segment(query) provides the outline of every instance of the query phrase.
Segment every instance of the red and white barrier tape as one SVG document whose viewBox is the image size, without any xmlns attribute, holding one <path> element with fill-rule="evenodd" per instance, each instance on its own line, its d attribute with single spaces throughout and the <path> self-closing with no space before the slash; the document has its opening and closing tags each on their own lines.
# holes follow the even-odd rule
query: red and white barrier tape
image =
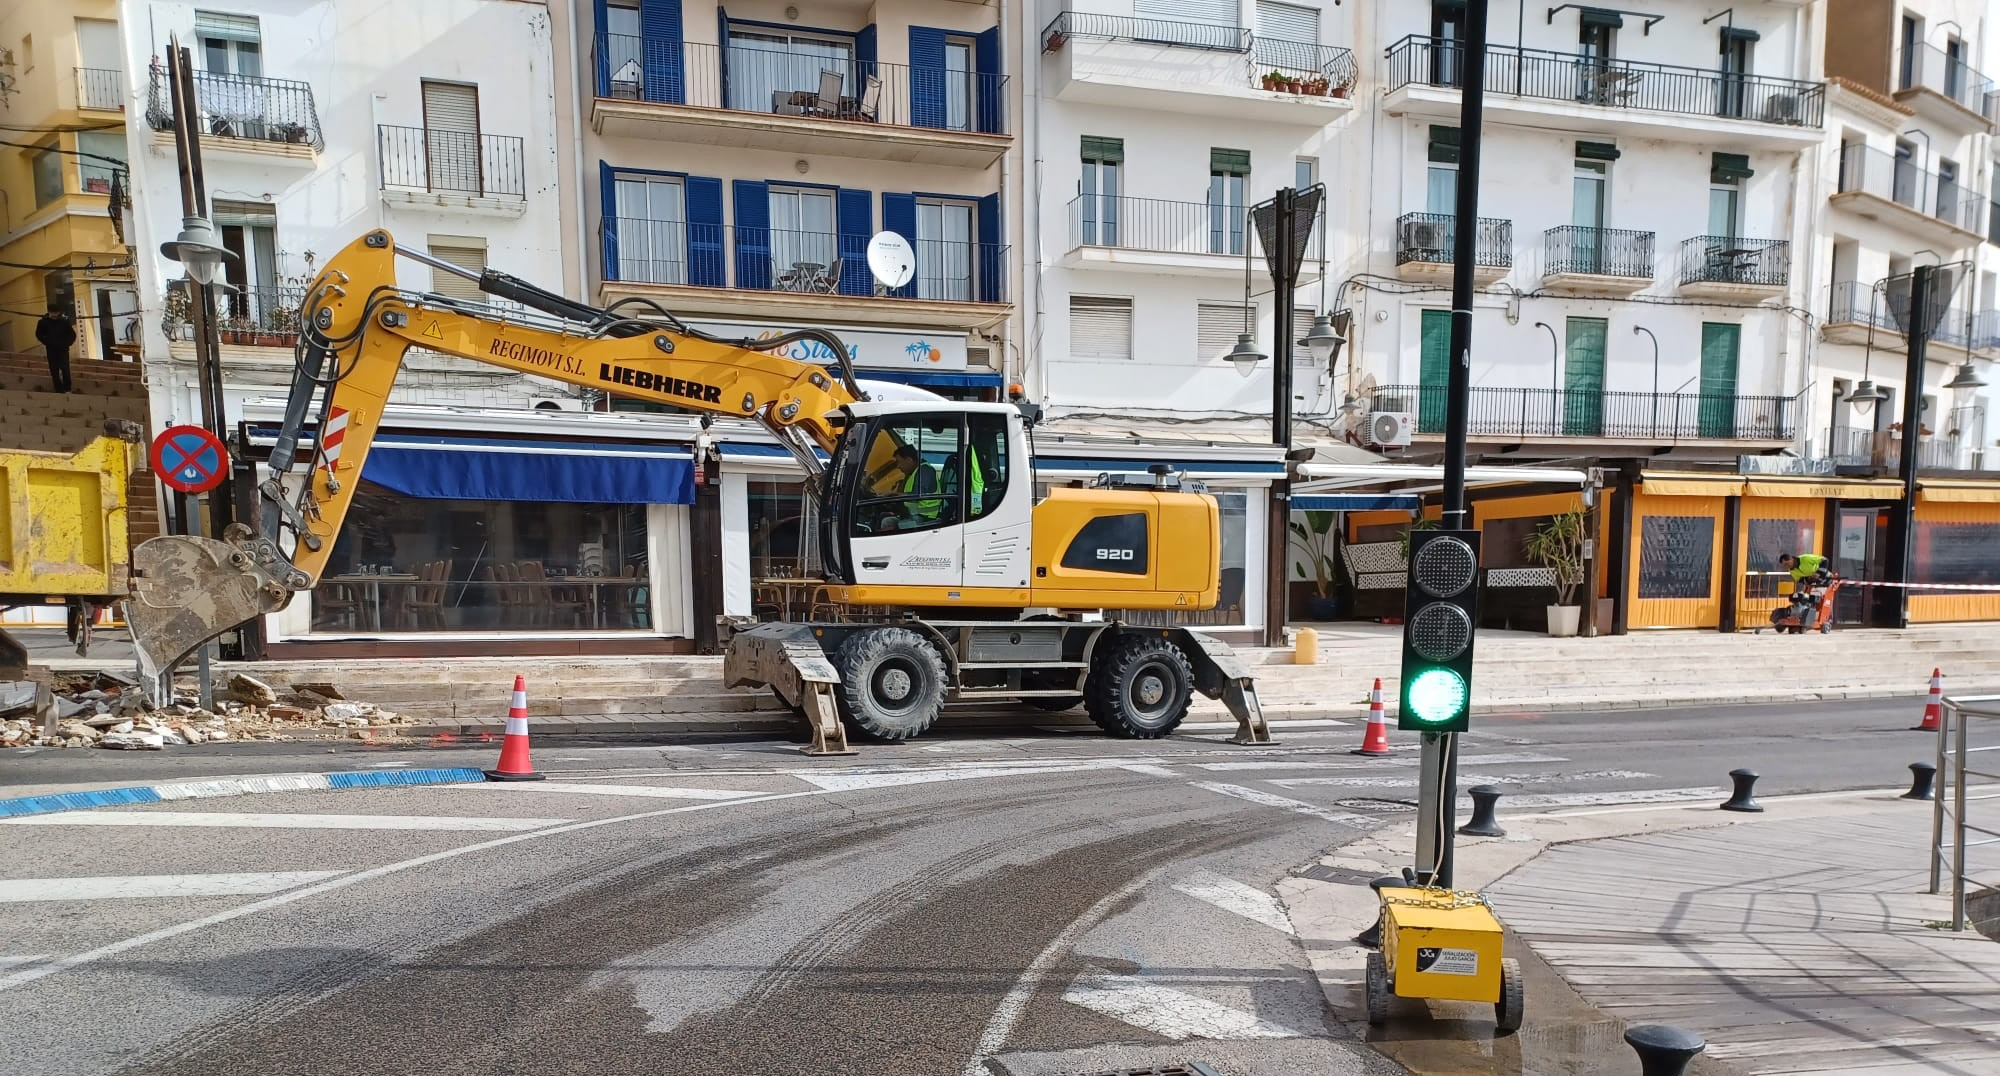
<svg viewBox="0 0 2000 1076">
<path fill-rule="evenodd" d="M 1931 584 L 1849 580 L 1839 580 L 1841 587 L 1873 587 L 1914 590 L 1972 591 L 2000 595 L 2000 584 Z"/>
</svg>

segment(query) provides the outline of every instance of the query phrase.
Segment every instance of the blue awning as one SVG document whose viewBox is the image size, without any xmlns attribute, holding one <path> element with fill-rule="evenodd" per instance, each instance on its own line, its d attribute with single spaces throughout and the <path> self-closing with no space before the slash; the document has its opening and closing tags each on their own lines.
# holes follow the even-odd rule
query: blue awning
<svg viewBox="0 0 2000 1076">
<path fill-rule="evenodd" d="M 1004 383 L 1000 373 L 957 372 L 855 368 L 855 377 L 860 380 L 872 380 L 929 387 L 978 388 L 1000 389 Z"/>
<path fill-rule="evenodd" d="M 686 449 L 646 444 L 472 440 L 402 435 L 378 435 L 364 463 L 362 478 L 408 497 L 431 499 L 589 503 L 596 504 L 693 504 L 694 496 L 692 458 Z"/>
<path fill-rule="evenodd" d="M 1419 509 L 1423 506 L 1422 496 L 1404 494 L 1317 494 L 1313 495 L 1295 495 L 1289 499 L 1290 509 L 1297 511 Z"/>
</svg>

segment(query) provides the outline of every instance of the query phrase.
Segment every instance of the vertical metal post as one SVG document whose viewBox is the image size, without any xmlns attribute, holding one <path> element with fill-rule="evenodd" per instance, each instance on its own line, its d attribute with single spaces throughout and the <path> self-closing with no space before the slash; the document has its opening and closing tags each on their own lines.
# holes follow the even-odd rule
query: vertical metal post
<svg viewBox="0 0 2000 1076">
<path fill-rule="evenodd" d="M 196 115 L 198 105 L 193 83 L 191 55 L 172 37 L 167 52 L 167 71 L 174 118 L 174 134 L 184 216 L 207 216 L 207 202 Z M 226 417 L 213 286 L 189 282 L 193 289 L 190 319 L 195 338 L 198 390 L 203 427 L 227 443 Z M 211 537 L 219 537 L 233 519 L 233 492 L 226 481 L 208 497 Z"/>
<path fill-rule="evenodd" d="M 1947 764 L 1947 738 L 1954 722 L 1958 718 L 1954 706 L 1947 700 L 1941 708 L 1941 725 L 1936 738 L 1934 779 L 1940 783 L 1933 793 L 1933 811 L 1929 865 L 1929 893 L 1935 894 L 1939 892 L 1941 882 L 1942 848 L 1946 795 L 1954 785 Z"/>
<path fill-rule="evenodd" d="M 1953 853 L 1952 930 L 1963 930 L 1965 926 L 1965 850 L 1967 829 L 1965 815 L 1965 789 L 1968 715 L 1961 713 L 1954 734 L 1956 779 L 1953 783 Z"/>
<path fill-rule="evenodd" d="M 1919 265 L 1913 268 L 1907 327 L 1907 358 L 1903 390 L 1903 419 L 1898 472 L 1903 485 L 1890 529 L 1890 569 L 1893 581 L 1906 584 L 1912 582 L 1914 553 L 1914 518 L 1927 346 L 1933 327 L 1929 313 L 1935 266 Z M 1909 627 L 1908 589 L 1892 588 L 1887 600 L 1892 603 L 1897 628 Z"/>
<path fill-rule="evenodd" d="M 1271 230 L 1275 249 L 1268 252 L 1276 269 L 1273 274 L 1274 294 L 1272 440 L 1287 454 L 1293 445 L 1291 409 L 1292 387 L 1292 315 L 1295 285 L 1293 235 L 1297 206 L 1297 192 L 1289 187 L 1280 189 L 1275 196 L 1275 225 Z M 1289 472 L 1272 482 L 1267 530 L 1267 578 L 1265 646 L 1283 646 L 1288 572 Z M 1246 209 L 1245 233 L 1251 230 Z"/>
</svg>

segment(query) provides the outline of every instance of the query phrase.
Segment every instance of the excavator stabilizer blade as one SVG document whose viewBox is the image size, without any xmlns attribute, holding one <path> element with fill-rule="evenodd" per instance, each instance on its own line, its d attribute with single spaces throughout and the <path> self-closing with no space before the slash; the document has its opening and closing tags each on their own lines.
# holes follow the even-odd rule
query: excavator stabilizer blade
<svg viewBox="0 0 2000 1076">
<path fill-rule="evenodd" d="M 229 542 L 193 536 L 162 536 L 144 542 L 132 552 L 133 585 L 125 616 L 143 676 L 154 680 L 178 664 L 203 643 L 258 616 L 282 608 L 291 593 L 255 563 L 254 558 Z"/>
</svg>

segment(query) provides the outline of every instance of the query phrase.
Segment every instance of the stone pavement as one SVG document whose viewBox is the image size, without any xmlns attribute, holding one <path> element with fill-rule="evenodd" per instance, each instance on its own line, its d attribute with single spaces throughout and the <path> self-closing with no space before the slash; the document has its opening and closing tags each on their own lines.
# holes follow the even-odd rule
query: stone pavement
<svg viewBox="0 0 2000 1076">
<path fill-rule="evenodd" d="M 1509 1058 L 1505 1070 L 1531 1074 L 1636 1072 L 1619 1034 L 1622 1023 L 1667 1023 L 1695 1030 L 1711 1044 L 1697 1072 L 1982 1076 L 2000 1075 L 2000 945 L 1976 933 L 1947 930 L 1948 899 L 1926 894 L 1930 806 L 1881 793 L 1766 798 L 1764 815 L 1726 815 L 1710 805 L 1582 810 L 1512 818 L 1502 815 L 1505 839 L 1459 839 L 1458 884 L 1484 890 L 1510 931 L 1510 949 L 1529 959 L 1527 1025 L 1514 1041 L 1492 1038 L 1490 1007 L 1400 1001 L 1390 1024 L 1372 1036 L 1383 1051 L 1419 1073 L 1468 1071 L 1473 1057 Z M 1363 951 L 1350 940 L 1375 914 L 1364 880 L 1408 860 L 1413 830 L 1405 826 L 1369 846 L 1351 845 L 1280 887 L 1332 1005 L 1348 1019 L 1359 1020 Z"/>
</svg>

